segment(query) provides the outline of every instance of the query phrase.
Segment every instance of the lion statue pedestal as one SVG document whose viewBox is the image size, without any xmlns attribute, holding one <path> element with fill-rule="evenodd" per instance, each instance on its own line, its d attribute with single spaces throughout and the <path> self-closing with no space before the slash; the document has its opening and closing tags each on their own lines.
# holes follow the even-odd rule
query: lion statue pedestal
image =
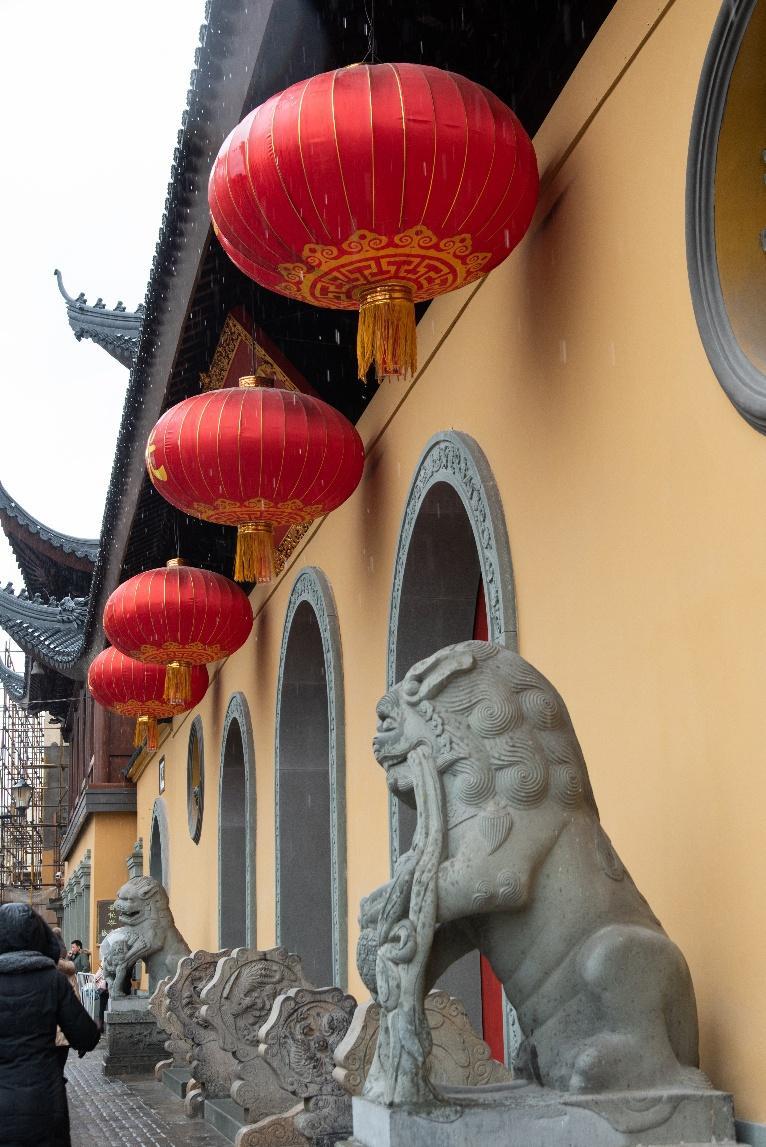
<svg viewBox="0 0 766 1147">
<path fill-rule="evenodd" d="M 379 703 L 374 752 L 394 795 L 417 807 L 417 826 L 411 850 L 399 858 L 392 879 L 361 902 L 358 970 L 381 1008 L 379 1041 L 362 1096 L 354 1100 L 353 1144 L 369 1147 L 467 1147 L 489 1141 L 496 1147 L 622 1147 L 734 1143 L 732 1097 L 714 1090 L 699 1069 L 696 1003 L 687 964 L 634 884 L 601 825 L 583 756 L 564 702 L 549 682 L 520 656 L 487 642 L 472 641 L 445 648 L 417 665 Z M 430 1034 L 424 1013 L 424 995 L 450 964 L 476 947 L 489 962 L 515 1010 L 522 1036 L 514 1058 L 514 1082 L 483 1090 L 439 1088 L 429 1077 Z"/>
<path fill-rule="evenodd" d="M 137 961 L 144 961 L 148 971 L 150 991 L 154 990 L 161 978 L 175 975 L 180 958 L 189 955 L 190 949 L 175 926 L 166 891 L 160 883 L 148 876 L 136 876 L 127 881 L 118 891 L 114 907 L 121 926 L 106 935 L 100 946 L 101 965 L 110 990 L 110 1000 L 105 1019 L 107 1050 L 104 1059 L 104 1075 L 121 1075 L 152 1074 L 157 1062 L 166 1058 L 165 1035 L 161 1032 L 149 1007 L 149 998 L 130 995 L 130 973 Z"/>
</svg>

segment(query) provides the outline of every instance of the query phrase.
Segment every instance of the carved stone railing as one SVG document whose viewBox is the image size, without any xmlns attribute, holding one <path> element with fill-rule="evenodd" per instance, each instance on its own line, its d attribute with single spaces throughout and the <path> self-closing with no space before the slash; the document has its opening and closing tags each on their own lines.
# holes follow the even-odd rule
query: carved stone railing
<svg viewBox="0 0 766 1147">
<path fill-rule="evenodd" d="M 166 1046 L 174 1058 L 158 1065 L 158 1072 L 172 1064 L 188 1067 L 193 1077 L 187 1085 L 185 1111 L 191 1117 L 203 1114 L 205 1100 L 234 1100 L 243 1125 L 236 1136 L 236 1147 L 328 1147 L 351 1133 L 351 1096 L 361 1093 L 374 1054 L 380 1022 L 380 1006 L 370 1001 L 358 1007 L 354 998 L 338 988 L 316 988 L 304 983 L 300 959 L 281 948 L 262 950 L 240 948 L 228 953 L 196 952 L 181 961 L 175 978 L 160 983 L 151 1003 L 152 1012 L 169 1037 Z M 432 1033 L 431 1074 L 436 1083 L 467 1086 L 507 1082 L 511 1075 L 490 1056 L 489 1048 L 474 1032 L 461 1002 L 438 990 L 426 996 L 425 1013 Z"/>
<path fill-rule="evenodd" d="M 491 1056 L 490 1048 L 474 1031 L 462 1001 L 436 989 L 425 997 L 425 1012 L 431 1033 L 433 1044 L 428 1063 L 429 1076 L 436 1084 L 456 1086 L 479 1086 L 509 1082 L 512 1077 L 511 1072 Z M 349 1095 L 360 1095 L 375 1053 L 380 1025 L 380 1006 L 371 999 L 357 1008 L 346 1036 L 336 1051 L 334 1077 Z"/>
<path fill-rule="evenodd" d="M 166 1012 L 175 1019 L 178 1030 L 173 1030 L 166 1046 L 176 1063 L 191 1064 L 195 1046 L 201 1037 L 200 1033 L 206 1031 L 207 1026 L 201 1016 L 202 1003 L 201 994 L 214 975 L 220 960 L 230 955 L 230 949 L 216 951 L 198 950 L 180 961 L 176 974 L 169 982 L 166 988 Z"/>
<path fill-rule="evenodd" d="M 180 1035 L 180 1022 L 175 1019 L 168 1010 L 167 987 L 170 981 L 170 977 L 165 977 L 159 981 L 149 1001 L 149 1009 L 153 1015 L 159 1029 L 169 1035 L 176 1030 L 175 1025 L 178 1024 L 178 1031 Z M 159 1061 L 155 1066 L 154 1073 L 157 1080 L 162 1081 L 164 1071 L 175 1064 L 174 1058 L 172 1057 Z"/>
<path fill-rule="evenodd" d="M 265 950 L 239 948 L 219 961 L 214 975 L 203 991 L 201 1019 L 205 1026 L 199 1029 L 191 1060 L 193 1077 L 204 1086 L 198 1099 L 193 1097 L 187 1103 L 188 1113 L 192 1114 L 202 1098 L 231 1097 L 243 1111 L 243 1122 L 254 1123 L 266 1116 L 281 1112 L 291 1105 L 292 1097 L 284 1092 L 274 1074 L 258 1055 L 260 1029 L 267 1019 L 277 997 L 289 989 L 305 985 L 300 958 L 281 947 Z"/>
<path fill-rule="evenodd" d="M 291 1147 L 306 1147 L 307 1142 L 316 1147 L 332 1147 L 338 1139 L 351 1133 L 351 1098 L 333 1077 L 335 1051 L 347 1033 L 356 1008 L 356 999 L 337 988 L 301 988 L 293 989 L 279 996 L 260 1032 L 259 1061 L 272 1071 L 284 1093 L 298 1099 L 298 1103 L 283 1112 L 242 1128 L 236 1139 L 236 1147 L 269 1147 L 277 1143 Z"/>
<path fill-rule="evenodd" d="M 199 949 L 180 959 L 175 976 L 161 980 L 150 1002 L 150 1007 L 159 1026 L 168 1036 L 165 1046 L 171 1057 L 156 1064 L 155 1077 L 161 1079 L 166 1069 L 173 1067 L 189 1068 L 195 1046 L 206 1026 L 199 1013 L 202 1007 L 200 994 L 214 974 L 219 960 L 229 955 L 230 949 L 214 951 Z M 199 1090 L 196 1080 L 190 1079 L 186 1086 L 187 1095 L 193 1095 Z"/>
<path fill-rule="evenodd" d="M 277 1143 L 286 1147 L 331 1147 L 352 1132 L 351 1098 L 361 1093 L 374 1053 L 380 1025 L 380 1008 L 372 1000 L 358 1007 L 353 997 L 336 988 L 296 988 L 277 997 L 267 1023 L 261 1028 L 259 1054 L 272 1070 L 284 1092 L 301 1101 L 283 1112 L 240 1129 L 235 1147 L 269 1147 Z M 425 998 L 425 1013 L 432 1035 L 433 1046 L 429 1067 L 434 1082 L 456 1086 L 477 1086 L 509 1082 L 512 1074 L 492 1057 L 488 1046 L 472 1028 L 462 1002 L 441 991 L 434 991 Z"/>
</svg>

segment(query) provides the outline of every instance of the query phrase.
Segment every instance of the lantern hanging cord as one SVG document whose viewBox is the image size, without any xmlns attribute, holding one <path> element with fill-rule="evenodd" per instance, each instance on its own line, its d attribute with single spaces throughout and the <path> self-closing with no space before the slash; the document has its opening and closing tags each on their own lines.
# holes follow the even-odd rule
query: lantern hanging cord
<svg viewBox="0 0 766 1147">
<path fill-rule="evenodd" d="M 368 41 L 367 51 L 361 63 L 371 62 L 372 63 L 380 62 L 377 53 L 377 49 L 375 33 L 375 0 L 368 0 L 364 0 L 364 10 L 366 22 Z"/>
</svg>

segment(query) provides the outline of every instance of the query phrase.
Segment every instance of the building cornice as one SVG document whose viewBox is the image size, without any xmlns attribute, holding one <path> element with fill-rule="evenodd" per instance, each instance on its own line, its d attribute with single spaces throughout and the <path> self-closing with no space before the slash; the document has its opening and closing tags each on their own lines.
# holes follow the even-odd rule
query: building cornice
<svg viewBox="0 0 766 1147">
<path fill-rule="evenodd" d="M 66 860 L 71 853 L 90 816 L 119 813 L 136 813 L 136 788 L 132 785 L 122 786 L 108 785 L 99 787 L 88 787 L 82 794 L 74 810 L 68 827 L 61 844 L 61 860 Z"/>
</svg>

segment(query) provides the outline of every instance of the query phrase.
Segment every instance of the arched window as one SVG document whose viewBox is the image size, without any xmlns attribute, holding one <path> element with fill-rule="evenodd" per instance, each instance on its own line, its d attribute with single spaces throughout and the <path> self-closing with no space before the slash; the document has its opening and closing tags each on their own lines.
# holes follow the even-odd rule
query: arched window
<svg viewBox="0 0 766 1147">
<path fill-rule="evenodd" d="M 201 835 L 204 806 L 204 749 L 202 719 L 198 715 L 192 723 L 189 738 L 187 758 L 187 814 L 189 831 L 193 841 L 198 844 Z"/>
<path fill-rule="evenodd" d="M 256 807 L 255 802 L 255 764 L 252 731 L 247 703 L 243 695 L 239 692 L 231 698 L 224 723 L 222 739 L 219 799 L 218 851 L 219 869 L 219 943 L 222 948 L 246 945 L 254 946 L 256 941 L 255 852 Z"/>
<path fill-rule="evenodd" d="M 766 202 L 764 150 L 766 141 L 766 5 L 755 0 L 725 1 L 716 23 L 703 68 L 693 116 L 687 172 L 687 258 L 694 309 L 705 350 L 719 382 L 738 411 L 757 429 L 766 434 Z"/>
<path fill-rule="evenodd" d="M 483 452 L 472 438 L 459 432 L 442 432 L 429 441 L 418 465 L 407 498 L 396 555 L 390 613 L 387 677 L 389 686 L 401 679 L 412 665 L 446 645 L 473 638 L 486 639 L 516 648 L 516 622 L 512 567 L 506 525 L 497 488 Z M 462 999 L 477 1030 L 482 1031 L 496 1057 L 503 1059 L 506 1023 L 501 988 L 486 962 L 480 962 L 478 953 L 471 953 L 451 967 L 440 985 Z M 393 797 L 391 804 L 391 862 L 410 847 L 416 820 L 415 811 Z"/>
<path fill-rule="evenodd" d="M 169 836 L 167 814 L 165 803 L 163 797 L 158 797 L 154 802 L 152 813 L 149 856 L 149 875 L 163 885 L 166 891 L 170 893 L 170 875 Z"/>
<path fill-rule="evenodd" d="M 276 820 L 277 874 L 276 905 L 278 942 L 301 956 L 307 978 L 318 985 L 346 985 L 345 768 L 342 661 L 337 615 L 329 584 L 320 570 L 308 567 L 298 577 L 288 602 L 279 667 L 276 725 Z"/>
</svg>

